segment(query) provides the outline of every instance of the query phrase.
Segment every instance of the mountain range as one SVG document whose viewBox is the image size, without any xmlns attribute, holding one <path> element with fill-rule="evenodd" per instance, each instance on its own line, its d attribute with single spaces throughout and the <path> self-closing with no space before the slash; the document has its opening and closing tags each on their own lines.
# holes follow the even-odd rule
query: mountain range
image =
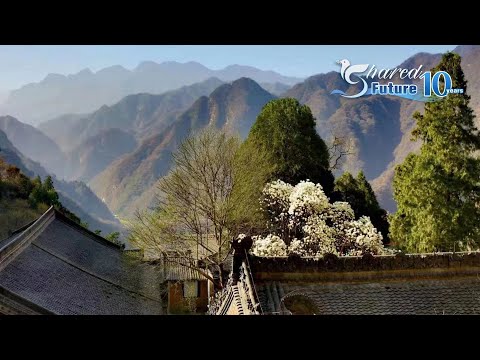
<svg viewBox="0 0 480 360">
<path fill-rule="evenodd" d="M 182 112 L 186 110 L 200 97 L 209 94 L 224 82 L 216 78 L 210 78 L 204 81 L 159 95 L 143 94 L 129 95 L 110 107 L 105 105 L 93 113 L 81 116 L 70 115 L 60 117 L 40 124 L 39 129 L 45 133 L 57 143 L 66 155 L 66 160 L 62 172 L 56 174 L 69 179 L 79 179 L 88 181 L 105 168 L 117 157 L 131 151 L 146 138 L 167 128 Z"/>
<path fill-rule="evenodd" d="M 383 207 L 391 212 L 397 210 L 393 198 L 392 184 L 395 166 L 403 161 L 410 152 L 418 151 L 421 143 L 411 141 L 411 132 L 415 125 L 412 115 L 416 111 L 423 112 L 424 103 L 388 96 L 371 96 L 354 99 L 347 99 L 330 95 L 331 90 L 338 89 L 349 92 L 347 85 L 336 72 L 312 76 L 281 95 L 285 97 L 293 97 L 310 107 L 317 120 L 317 132 L 327 140 L 332 134 L 352 140 L 354 153 L 348 157 L 337 174 L 346 171 L 355 173 L 363 169 Z M 459 46 L 452 50 L 462 56 L 462 67 L 468 82 L 468 92 L 471 97 L 471 106 L 477 115 L 477 125 L 480 129 L 480 53 L 480 46 Z M 441 60 L 441 54 L 418 53 L 397 66 L 401 68 L 416 68 L 421 64 L 426 71 L 432 68 Z"/>
<path fill-rule="evenodd" d="M 65 115 L 42 123 L 37 127 L 42 131 L 50 136 L 61 147 L 64 152 L 68 152 L 79 145 L 90 137 L 110 128 L 117 128 L 135 135 L 138 140 L 155 132 L 159 132 L 171 123 L 177 115 L 186 110 L 201 96 L 208 95 L 224 82 L 216 78 L 210 78 L 205 81 L 157 95 L 144 93 L 129 95 L 125 97 L 118 102 L 110 106 L 104 105 L 90 114 L 78 115 Z"/>
<path fill-rule="evenodd" d="M 104 105 L 113 105 L 127 95 L 141 93 L 158 94 L 184 86 L 204 81 L 209 78 L 214 77 L 227 82 L 243 77 L 248 77 L 275 91 L 281 91 L 303 79 L 292 77 L 284 76 L 275 72 L 261 70 L 250 66 L 234 65 L 228 66 L 223 69 L 213 70 L 195 62 L 180 63 L 176 62 L 164 62 L 159 64 L 152 61 L 144 61 L 131 71 L 118 65 L 102 69 L 96 72 L 86 69 L 71 75 L 49 74 L 41 82 L 28 84 L 18 89 L 11 91 L 8 97 L 0 107 L 0 113 L 11 115 L 29 124 L 36 125 L 44 121 L 66 114 L 83 114 L 92 112 Z"/>
<path fill-rule="evenodd" d="M 0 129 L 4 129 L 14 145 L 31 159 L 39 162 L 68 183 L 81 180 L 86 182 L 98 197 L 96 201 L 122 217 L 131 217 L 136 209 L 146 208 L 154 202 L 157 180 L 169 171 L 171 164 L 171 154 L 186 137 L 208 126 L 220 128 L 244 138 L 264 105 L 277 96 L 292 97 L 309 106 L 317 120 L 317 132 L 328 142 L 333 135 L 348 139 L 353 151 L 336 171 L 336 176 L 347 170 L 355 174 L 362 169 L 371 182 L 382 206 L 392 212 L 396 210 L 391 187 L 395 165 L 403 161 L 407 154 L 418 149 L 421 144 L 410 141 L 410 134 L 415 124 L 411 115 L 416 111 L 423 111 L 424 103 L 388 96 L 367 96 L 356 99 L 348 99 L 330 94 L 332 90 L 352 91 L 351 86 L 344 81 L 337 71 L 312 76 L 294 85 L 284 79 L 280 82 L 271 80 L 267 83 L 244 77 L 227 82 L 226 75 L 206 78 L 202 81 L 160 94 L 139 93 L 127 95 L 114 104 L 101 106 L 89 113 L 63 115 L 40 124 L 37 128 L 14 121 L 9 117 L 0 118 Z M 462 66 L 466 75 L 472 108 L 479 114 L 480 108 L 480 46 L 460 46 L 453 50 L 462 56 Z M 398 67 L 413 68 L 422 64 L 424 70 L 434 67 L 441 58 L 440 54 L 419 53 L 402 62 Z M 147 72 L 157 66 L 146 63 L 142 70 Z M 172 74 L 179 68 L 171 64 Z M 34 145 L 29 147 L 29 138 Z"/>
<path fill-rule="evenodd" d="M 4 132 L 8 138 L 16 147 L 20 152 L 30 159 L 40 163 L 50 172 L 57 174 L 61 173 L 65 162 L 65 156 L 56 143 L 41 131 L 30 125 L 20 122 L 16 118 L 9 116 L 0 116 L 0 130 Z"/>
<path fill-rule="evenodd" d="M 162 176 L 167 174 L 171 164 L 171 154 L 185 138 L 208 126 L 214 126 L 244 138 L 264 105 L 276 97 L 269 93 L 252 80 L 247 78 L 242 78 L 231 83 L 221 85 L 208 96 L 202 96 L 187 110 L 183 113 L 168 127 L 163 131 L 144 140 L 135 151 L 118 159 L 99 174 L 90 183 L 91 187 L 99 197 L 103 199 L 112 211 L 123 216 L 130 216 L 137 209 L 141 209 L 150 205 L 155 198 L 156 181 Z"/>
</svg>

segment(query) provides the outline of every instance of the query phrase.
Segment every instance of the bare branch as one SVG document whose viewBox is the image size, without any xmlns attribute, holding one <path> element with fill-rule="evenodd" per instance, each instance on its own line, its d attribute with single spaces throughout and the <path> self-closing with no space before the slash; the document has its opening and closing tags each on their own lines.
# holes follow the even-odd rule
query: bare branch
<svg viewBox="0 0 480 360">
<path fill-rule="evenodd" d="M 349 139 L 345 137 L 341 137 L 336 135 L 333 135 L 330 141 L 328 148 L 330 156 L 329 161 L 330 166 L 330 170 L 338 170 L 341 163 L 341 159 L 351 155 L 355 154 L 354 149 L 353 142 Z"/>
</svg>

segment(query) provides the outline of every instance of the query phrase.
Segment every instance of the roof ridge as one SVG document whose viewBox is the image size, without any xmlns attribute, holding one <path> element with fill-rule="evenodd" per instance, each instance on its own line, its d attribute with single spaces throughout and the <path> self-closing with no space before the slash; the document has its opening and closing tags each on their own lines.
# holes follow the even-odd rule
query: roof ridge
<svg viewBox="0 0 480 360">
<path fill-rule="evenodd" d="M 114 243 L 107 240 L 103 237 L 82 226 L 69 218 L 65 215 L 59 211 L 52 205 L 37 219 L 15 230 L 10 237 L 7 238 L 0 241 L 0 263 L 2 263 L 2 252 L 4 252 L 6 247 L 19 239 L 26 232 L 30 233 L 36 229 L 43 224 L 42 220 L 48 217 L 53 217 L 59 220 L 73 228 L 84 233 L 94 240 L 107 246 L 123 251 L 122 247 Z M 20 234 L 17 238 L 14 236 Z"/>
<path fill-rule="evenodd" d="M 255 313 L 263 313 L 263 311 L 254 280 L 249 261 L 247 252 L 244 248 L 245 257 L 242 263 L 240 270 L 241 274 L 243 271 L 247 293 L 251 299 L 252 304 L 251 304 L 253 308 Z M 261 309 L 258 312 L 258 306 Z"/>
<path fill-rule="evenodd" d="M 83 232 L 94 240 L 107 246 L 118 249 L 118 250 L 122 251 L 122 247 L 114 243 L 107 240 L 103 237 L 86 228 L 74 221 L 70 219 L 58 210 L 54 209 L 55 217 L 59 220 L 72 227 L 79 231 Z"/>
<path fill-rule="evenodd" d="M 124 290 L 138 295 L 150 300 L 161 303 L 160 299 L 156 299 L 141 293 L 134 290 L 129 289 L 123 286 L 96 274 L 89 271 L 81 266 L 75 264 L 61 256 L 34 243 L 32 245 L 56 258 L 73 267 L 98 279 L 110 284 L 118 287 Z"/>
<path fill-rule="evenodd" d="M 244 312 L 242 304 L 242 300 L 240 294 L 239 289 L 237 284 L 232 284 L 231 289 L 233 295 L 233 299 L 235 302 L 239 315 L 244 315 Z"/>
<path fill-rule="evenodd" d="M 55 216 L 55 211 L 52 205 L 50 208 L 44 213 L 32 224 L 18 235 L 10 238 L 7 238 L 0 249 L 0 270 L 2 269 L 30 244 L 47 225 L 51 223 Z"/>
</svg>

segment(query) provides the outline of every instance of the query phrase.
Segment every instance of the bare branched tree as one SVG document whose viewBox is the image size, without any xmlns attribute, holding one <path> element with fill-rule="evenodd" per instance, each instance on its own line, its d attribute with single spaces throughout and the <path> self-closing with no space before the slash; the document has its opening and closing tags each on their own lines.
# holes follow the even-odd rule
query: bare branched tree
<svg viewBox="0 0 480 360">
<path fill-rule="evenodd" d="M 144 249 L 146 255 L 151 257 L 166 258 L 171 262 L 194 269 L 221 287 L 221 279 L 214 279 L 206 269 L 206 265 L 213 265 L 219 269 L 228 252 L 232 233 L 230 223 L 234 205 L 231 195 L 234 184 L 234 170 L 235 156 L 240 144 L 240 140 L 213 129 L 208 129 L 195 136 L 190 137 L 183 142 L 173 157 L 174 166 L 171 172 L 158 182 L 158 207 L 153 211 L 137 212 L 136 220 L 130 228 L 130 239 L 132 243 Z"/>
<path fill-rule="evenodd" d="M 343 137 L 335 135 L 333 135 L 328 143 L 328 148 L 330 156 L 329 161 L 330 166 L 330 170 L 338 170 L 347 156 L 355 154 L 353 140 L 347 137 Z"/>
</svg>

